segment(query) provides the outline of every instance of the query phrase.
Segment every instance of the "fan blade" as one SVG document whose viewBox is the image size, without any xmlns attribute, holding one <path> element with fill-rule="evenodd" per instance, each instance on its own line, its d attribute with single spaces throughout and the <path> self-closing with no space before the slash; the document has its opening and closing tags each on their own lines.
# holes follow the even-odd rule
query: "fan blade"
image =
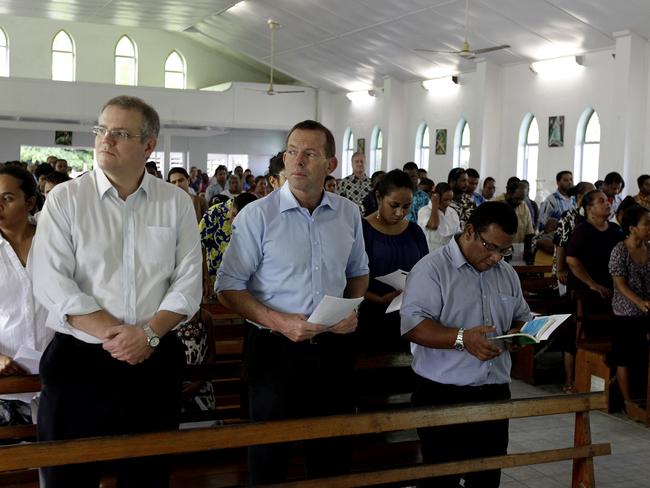
<svg viewBox="0 0 650 488">
<path fill-rule="evenodd" d="M 500 45 L 500 46 L 478 49 L 472 51 L 474 55 L 482 54 L 499 50 L 510 48 L 510 45 Z"/>
<path fill-rule="evenodd" d="M 281 91 L 275 91 L 274 93 L 280 94 L 293 93 L 304 93 L 304 90 L 283 90 Z"/>
<path fill-rule="evenodd" d="M 456 51 L 458 50 L 453 51 L 449 51 L 435 50 L 426 49 L 414 48 L 415 51 L 422 52 L 432 53 L 451 54 L 458 54 L 462 51 Z"/>
</svg>

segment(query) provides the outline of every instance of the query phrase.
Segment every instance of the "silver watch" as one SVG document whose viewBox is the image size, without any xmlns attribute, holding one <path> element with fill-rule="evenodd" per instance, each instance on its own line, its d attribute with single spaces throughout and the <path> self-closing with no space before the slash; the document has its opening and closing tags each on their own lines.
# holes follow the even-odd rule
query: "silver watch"
<svg viewBox="0 0 650 488">
<path fill-rule="evenodd" d="M 147 339 L 147 345 L 153 349 L 155 349 L 159 345 L 160 341 L 160 337 L 156 333 L 150 326 L 151 325 L 147 324 L 143 326 L 143 331 L 145 332 Z"/>
<path fill-rule="evenodd" d="M 464 338 L 464 329 L 461 327 L 458 331 L 456 339 L 454 343 L 454 349 L 458 351 L 462 351 L 465 350 L 463 336 Z"/>
</svg>

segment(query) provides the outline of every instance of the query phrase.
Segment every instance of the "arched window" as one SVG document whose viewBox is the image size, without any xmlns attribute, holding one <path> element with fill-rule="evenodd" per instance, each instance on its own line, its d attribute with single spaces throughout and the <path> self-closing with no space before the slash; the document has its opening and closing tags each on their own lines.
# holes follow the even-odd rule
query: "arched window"
<svg viewBox="0 0 650 488">
<path fill-rule="evenodd" d="M 416 134 L 415 155 L 414 161 L 418 167 L 428 170 L 429 168 L 429 160 L 430 138 L 428 125 L 424 122 L 422 122 Z"/>
<path fill-rule="evenodd" d="M 370 175 L 381 168 L 382 163 L 382 159 L 383 141 L 382 132 L 380 128 L 376 126 L 373 130 L 371 141 L 370 162 L 368 173 Z"/>
<path fill-rule="evenodd" d="M 60 30 L 55 36 L 52 43 L 52 79 L 62 81 L 75 81 L 75 49 L 73 39 L 64 30 Z"/>
<path fill-rule="evenodd" d="M 588 107 L 581 115 L 578 122 L 576 136 L 576 147 L 575 152 L 574 173 L 575 181 L 583 181 L 594 182 L 598 180 L 600 143 L 601 131 L 599 117 L 592 107 Z"/>
<path fill-rule="evenodd" d="M 529 197 L 535 200 L 536 191 L 538 168 L 539 130 L 538 123 L 532 112 L 525 115 L 520 128 L 519 139 L 517 165 L 517 177 L 527 180 L 530 185 Z"/>
<path fill-rule="evenodd" d="M 351 159 L 355 151 L 354 142 L 354 135 L 350 128 L 347 128 L 344 134 L 343 142 L 342 163 L 343 161 L 342 170 L 342 178 L 352 174 L 352 170 Z"/>
<path fill-rule="evenodd" d="M 454 142 L 454 167 L 461 167 L 466 169 L 469 167 L 470 159 L 470 153 L 471 137 L 469 125 L 465 119 L 461 118 L 456 127 Z"/>
<path fill-rule="evenodd" d="M 9 77 L 9 53 L 8 38 L 5 31 L 0 27 L 0 76 L 5 77 Z"/>
<path fill-rule="evenodd" d="M 133 86 L 137 85 L 137 51 L 134 43 L 127 35 L 123 35 L 116 44 L 115 53 L 115 84 L 122 85 L 129 85 Z"/>
<path fill-rule="evenodd" d="M 165 64 L 165 80 L 164 84 L 165 88 L 186 89 L 186 63 L 182 56 L 175 50 L 168 55 Z"/>
</svg>

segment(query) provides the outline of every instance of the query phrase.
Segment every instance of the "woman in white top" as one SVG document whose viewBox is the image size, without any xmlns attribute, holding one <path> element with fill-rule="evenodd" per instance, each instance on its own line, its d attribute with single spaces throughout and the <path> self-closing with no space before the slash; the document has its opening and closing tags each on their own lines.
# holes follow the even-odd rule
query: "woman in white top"
<svg viewBox="0 0 650 488">
<path fill-rule="evenodd" d="M 32 291 L 31 246 L 36 227 L 29 218 L 36 203 L 36 184 L 31 174 L 20 167 L 0 165 L 0 372 L 0 376 L 20 375 L 27 373 L 14 359 L 19 349 L 31 351 L 33 356 L 43 352 L 53 334 L 51 330 L 45 328 L 46 310 L 35 302 Z M 31 423 L 31 413 L 29 404 L 16 399 L 16 395 L 5 395 L 0 398 L 0 425 L 9 425 Z"/>
<path fill-rule="evenodd" d="M 453 198 L 453 192 L 451 188 L 447 183 L 442 182 L 436 185 L 429 204 L 418 211 L 418 223 L 424 232 L 430 252 L 446 245 L 452 238 L 456 234 L 461 232 L 460 221 L 457 212 L 452 208 L 449 205 Z"/>
</svg>

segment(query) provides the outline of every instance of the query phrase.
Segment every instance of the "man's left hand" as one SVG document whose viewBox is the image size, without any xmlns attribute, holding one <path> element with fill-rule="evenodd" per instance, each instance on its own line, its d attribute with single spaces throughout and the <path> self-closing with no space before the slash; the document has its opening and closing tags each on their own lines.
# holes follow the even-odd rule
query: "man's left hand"
<svg viewBox="0 0 650 488">
<path fill-rule="evenodd" d="M 358 321 L 356 312 L 352 312 L 352 313 L 342 320 L 333 326 L 328 329 L 328 331 L 333 333 L 340 334 L 347 334 L 351 333 L 355 331 L 357 327 Z"/>
<path fill-rule="evenodd" d="M 113 358 L 135 365 L 143 362 L 150 356 L 153 350 L 147 343 L 147 336 L 141 327 L 129 325 L 120 325 L 109 328 L 106 335 L 107 339 L 103 344 L 103 348 L 110 353 Z"/>
<path fill-rule="evenodd" d="M 515 352 L 520 351 L 528 344 L 518 344 L 516 341 L 517 338 L 512 338 L 515 340 L 508 341 L 504 341 L 506 345 L 507 350 Z M 521 332 L 521 327 L 513 327 L 505 333 L 505 335 L 514 334 Z"/>
</svg>

